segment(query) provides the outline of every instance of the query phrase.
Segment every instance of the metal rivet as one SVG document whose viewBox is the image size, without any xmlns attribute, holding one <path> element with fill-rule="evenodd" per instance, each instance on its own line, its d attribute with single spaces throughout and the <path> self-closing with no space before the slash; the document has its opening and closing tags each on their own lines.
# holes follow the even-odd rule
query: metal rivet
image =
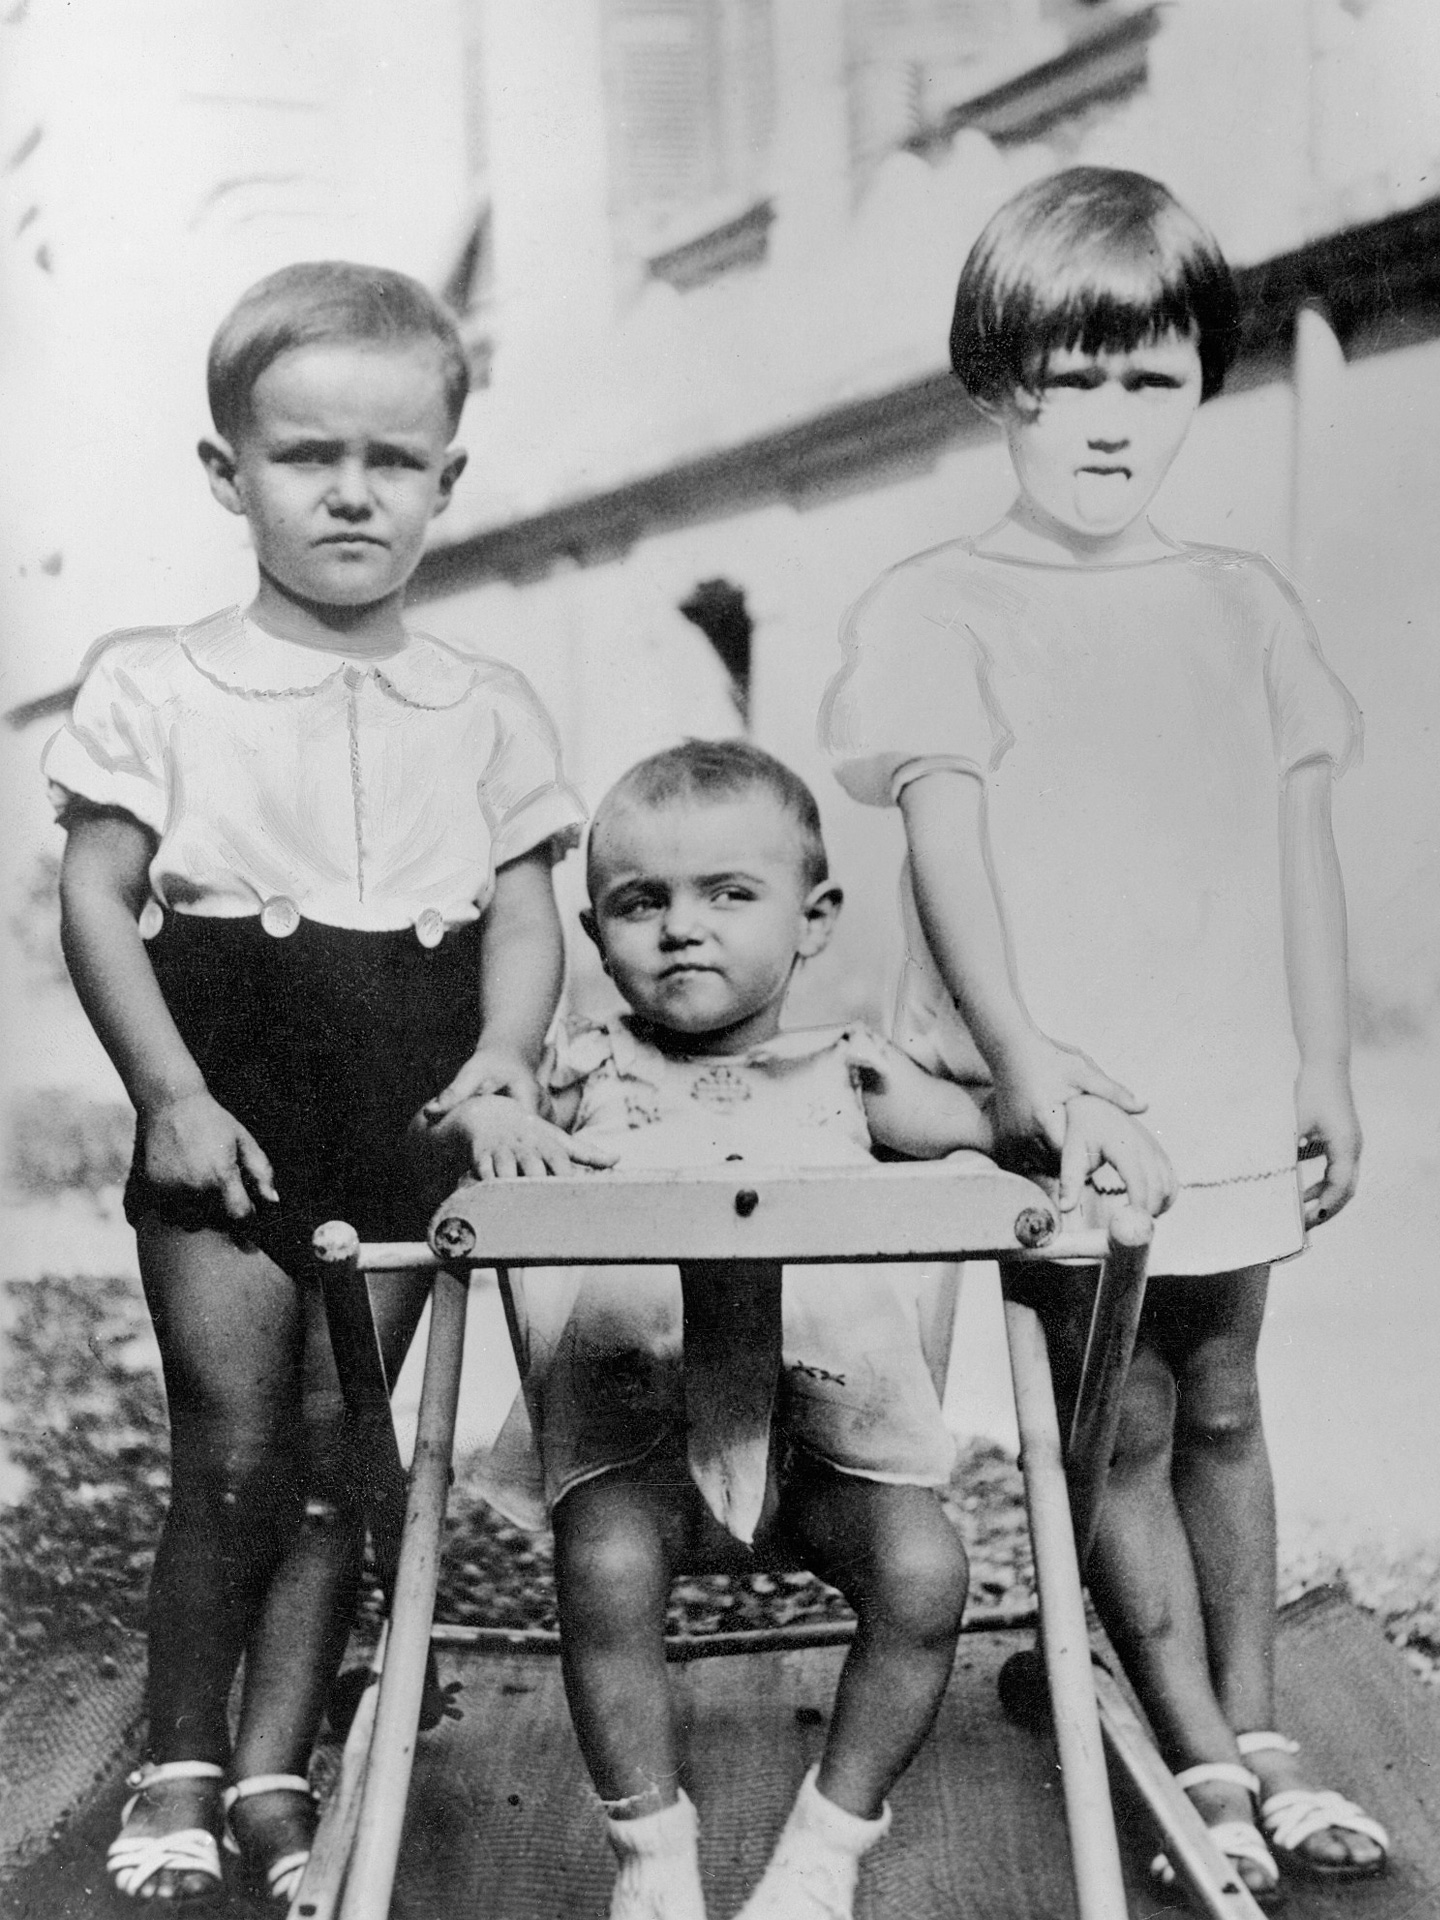
<svg viewBox="0 0 1440 1920">
<path fill-rule="evenodd" d="M 457 1259 L 466 1257 L 474 1250 L 476 1243 L 475 1230 L 468 1221 L 456 1216 L 447 1216 L 436 1225 L 431 1236 L 432 1245 L 436 1253 L 447 1259 Z"/>
<path fill-rule="evenodd" d="M 759 1204 L 759 1197 L 756 1191 L 749 1189 L 742 1189 L 736 1193 L 734 1203 L 736 1213 L 742 1218 L 747 1218 L 755 1212 Z"/>
<path fill-rule="evenodd" d="M 1030 1249 L 1041 1247 L 1055 1236 L 1056 1224 L 1054 1217 L 1046 1210 L 1036 1207 L 1026 1207 L 1016 1218 L 1014 1229 L 1015 1239 L 1020 1246 Z"/>
</svg>

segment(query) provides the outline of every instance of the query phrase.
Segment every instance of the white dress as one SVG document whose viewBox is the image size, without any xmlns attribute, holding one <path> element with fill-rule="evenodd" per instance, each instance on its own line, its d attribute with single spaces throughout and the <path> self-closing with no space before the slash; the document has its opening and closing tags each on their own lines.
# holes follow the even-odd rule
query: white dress
<svg viewBox="0 0 1440 1920">
<path fill-rule="evenodd" d="M 1154 1272 L 1205 1274 L 1284 1257 L 1302 1248 L 1293 1089 L 1297 1066 L 1284 962 L 1279 827 L 1281 781 L 1298 764 L 1324 758 L 1340 771 L 1359 747 L 1359 711 L 1326 665 L 1296 593 L 1268 561 L 1244 552 L 1187 545 L 1147 562 L 1102 566 L 1051 565 L 983 554 L 961 539 L 912 558 L 883 576 L 846 617 L 843 665 L 822 707 L 821 734 L 845 790 L 866 804 L 892 805 L 907 782 L 933 768 L 960 768 L 983 779 L 995 872 L 1023 1004 L 1042 1032 L 1082 1049 L 1149 1103 L 1144 1119 L 1170 1153 L 1182 1191 L 1156 1234 Z M 907 869 L 902 889 L 906 955 L 894 1037 L 924 1065 L 967 1081 L 989 1077 L 922 936 Z"/>
<path fill-rule="evenodd" d="M 573 1132 L 616 1150 L 623 1171 L 709 1166 L 740 1159 L 775 1168 L 873 1164 L 856 1072 L 882 1044 L 860 1027 L 795 1031 L 736 1056 L 669 1059 L 635 1032 L 624 1015 L 561 1034 L 545 1073 L 552 1089 L 582 1088 Z M 478 1484 L 492 1504 L 523 1526 L 543 1526 L 547 1511 L 573 1486 L 637 1461 L 684 1434 L 681 1291 L 676 1267 L 573 1268 L 516 1277 L 523 1398 L 517 1398 Z M 776 1417 L 781 1436 L 844 1472 L 891 1483 L 944 1486 L 953 1466 L 955 1442 L 943 1422 L 929 1347 L 943 1268 L 887 1265 L 785 1268 L 783 1299 L 783 1370 Z"/>
</svg>

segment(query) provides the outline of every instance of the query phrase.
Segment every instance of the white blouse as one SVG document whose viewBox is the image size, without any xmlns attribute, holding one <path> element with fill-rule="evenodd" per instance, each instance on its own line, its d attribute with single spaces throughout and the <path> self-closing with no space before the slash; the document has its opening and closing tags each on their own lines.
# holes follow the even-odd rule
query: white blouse
<svg viewBox="0 0 1440 1920">
<path fill-rule="evenodd" d="M 233 608 L 186 628 L 143 628 L 105 636 L 90 653 L 70 721 L 47 745 L 42 764 L 60 813 L 74 796 L 131 814 L 158 836 L 142 933 L 158 932 L 164 909 L 219 918 L 259 914 L 267 931 L 281 937 L 307 918 L 337 927 L 374 931 L 414 926 L 423 944 L 437 944 L 447 927 L 476 920 L 491 899 L 496 868 L 548 842 L 560 853 L 577 841 L 585 809 L 564 779 L 558 740 L 548 716 L 522 674 L 419 634 L 386 659 L 349 658 L 274 637 Z"/>
</svg>

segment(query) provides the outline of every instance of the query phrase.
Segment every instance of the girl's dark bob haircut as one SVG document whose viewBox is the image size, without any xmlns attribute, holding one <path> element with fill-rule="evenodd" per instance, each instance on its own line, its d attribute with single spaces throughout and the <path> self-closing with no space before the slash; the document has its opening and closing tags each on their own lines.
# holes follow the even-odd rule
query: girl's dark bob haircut
<svg viewBox="0 0 1440 1920">
<path fill-rule="evenodd" d="M 391 269 L 340 261 L 296 262 L 273 273 L 249 288 L 218 328 L 208 353 L 207 378 L 209 403 L 216 430 L 232 443 L 247 426 L 254 387 L 265 370 L 285 352 L 313 345 L 355 344 L 391 348 L 430 340 L 439 349 L 445 401 L 452 431 L 458 424 L 469 388 L 469 365 L 451 313 L 419 281 Z"/>
<path fill-rule="evenodd" d="M 1171 332 L 1195 336 L 1202 368 L 1202 400 L 1219 393 L 1238 342 L 1239 305 L 1231 273 L 1213 236 L 1158 182 L 1137 172 L 1079 166 L 1036 181 L 1009 200 L 991 219 L 973 246 L 960 276 L 950 337 L 953 371 L 976 401 L 995 405 L 1019 391 L 1036 392 L 1049 353 L 1072 348 L 1088 354 L 1129 351 Z"/>
</svg>

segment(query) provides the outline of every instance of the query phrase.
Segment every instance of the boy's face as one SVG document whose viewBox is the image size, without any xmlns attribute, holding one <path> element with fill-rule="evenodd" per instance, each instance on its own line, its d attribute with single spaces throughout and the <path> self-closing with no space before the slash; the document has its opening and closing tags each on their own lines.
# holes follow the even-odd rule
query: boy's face
<svg viewBox="0 0 1440 1920">
<path fill-rule="evenodd" d="M 209 440 L 200 447 L 217 499 L 249 522 L 263 587 L 301 605 L 364 608 L 398 597 L 419 559 L 429 521 L 446 507 L 466 456 L 452 447 L 439 348 L 426 341 L 385 346 L 336 342 L 291 349 L 269 364 L 254 385 L 246 424 L 234 449 Z"/>
<path fill-rule="evenodd" d="M 591 847 L 592 907 L 582 918 L 617 986 L 635 1012 L 677 1043 L 677 1052 L 735 1053 L 774 1037 L 795 962 L 825 946 L 840 904 L 840 891 L 828 883 L 806 890 L 796 825 L 776 801 L 759 788 L 750 793 L 704 801 L 681 799 L 659 807 L 621 806 L 603 817 Z"/>
<path fill-rule="evenodd" d="M 1195 339 L 1172 332 L 1132 350 L 1091 355 L 1074 348 L 1050 353 L 1036 395 L 1021 393 L 997 410 L 1024 496 L 1041 521 L 1061 538 L 1076 536 L 1088 545 L 1121 536 L 1147 509 L 1182 444 L 1201 399 L 1201 365 Z"/>
</svg>

